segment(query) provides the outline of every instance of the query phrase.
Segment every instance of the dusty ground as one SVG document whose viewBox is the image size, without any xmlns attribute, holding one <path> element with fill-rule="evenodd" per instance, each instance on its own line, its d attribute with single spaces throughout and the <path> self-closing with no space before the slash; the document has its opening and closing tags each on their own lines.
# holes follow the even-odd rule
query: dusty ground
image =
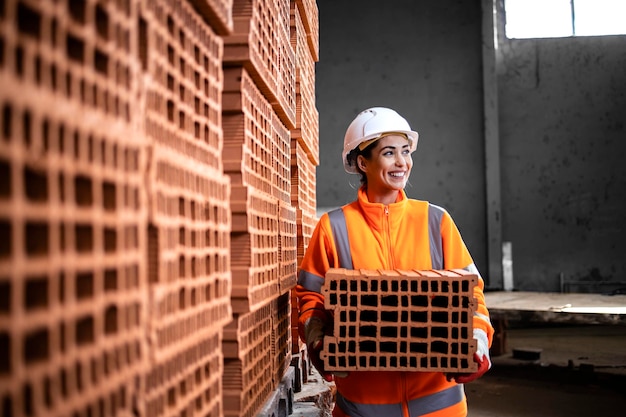
<svg viewBox="0 0 626 417">
<path fill-rule="evenodd" d="M 508 354 L 493 358 L 494 368 L 482 378 L 466 386 L 469 408 L 469 417 L 567 417 L 626 416 L 626 326 L 587 326 L 554 326 L 523 328 L 509 328 L 507 332 Z M 515 349 L 539 352 L 540 358 L 535 361 L 515 360 L 512 353 Z"/>
<path fill-rule="evenodd" d="M 539 380 L 531 378 L 491 374 L 467 386 L 466 391 L 468 399 L 469 417 L 584 417 L 607 416 L 621 416 L 626 415 L 626 392 L 619 392 L 611 388 L 590 384 L 574 384 L 564 381 Z"/>
<path fill-rule="evenodd" d="M 595 371 L 618 374 L 626 376 L 626 326 L 598 325 L 571 325 L 569 326 L 517 327 L 511 326 L 507 331 L 508 354 L 503 358 L 493 358 L 500 361 L 507 363 L 506 359 L 512 356 L 513 350 L 527 348 L 541 350 L 540 364 L 547 365 L 568 366 L 577 368 L 581 366 L 592 366 Z M 508 361 L 511 365 L 514 361 Z"/>
<path fill-rule="evenodd" d="M 573 417 L 626 416 L 626 327 L 593 325 L 589 326 L 554 326 L 525 328 L 513 326 L 507 330 L 507 354 L 494 358 L 492 370 L 481 379 L 466 385 L 469 408 L 469 417 Z M 327 400 L 330 387 L 324 382 L 308 384 L 306 395 L 296 395 L 296 400 L 309 401 L 301 405 L 306 407 L 294 410 L 294 415 L 307 417 L 328 416 L 333 405 L 324 400 L 322 408 L 315 409 L 315 405 L 311 400 L 321 391 Z M 525 360 L 515 359 L 512 354 L 513 350 L 528 350 L 539 355 L 539 360 Z"/>
</svg>

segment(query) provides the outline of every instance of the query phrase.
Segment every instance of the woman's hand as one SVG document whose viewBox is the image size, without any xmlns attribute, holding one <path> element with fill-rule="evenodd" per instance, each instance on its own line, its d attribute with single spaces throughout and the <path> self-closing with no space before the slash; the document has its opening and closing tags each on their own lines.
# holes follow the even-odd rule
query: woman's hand
<svg viewBox="0 0 626 417">
<path fill-rule="evenodd" d="M 474 329 L 473 335 L 477 342 L 477 350 L 473 357 L 474 362 L 478 363 L 478 371 L 471 373 L 463 373 L 447 374 L 446 377 L 447 381 L 454 380 L 458 383 L 463 384 L 468 383 L 477 379 L 486 373 L 491 367 L 491 363 L 489 354 L 488 339 L 486 333 L 480 329 Z"/>
</svg>

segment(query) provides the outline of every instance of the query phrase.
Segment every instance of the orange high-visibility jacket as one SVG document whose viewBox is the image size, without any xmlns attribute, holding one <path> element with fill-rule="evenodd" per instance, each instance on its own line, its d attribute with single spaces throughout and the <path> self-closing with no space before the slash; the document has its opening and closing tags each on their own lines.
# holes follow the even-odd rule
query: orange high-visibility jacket
<svg viewBox="0 0 626 417">
<path fill-rule="evenodd" d="M 402 190 L 396 202 L 387 206 L 369 202 L 365 191 L 362 187 L 358 192 L 358 199 L 336 211 L 322 215 L 312 235 L 298 273 L 298 284 L 295 289 L 299 306 L 299 330 L 302 339 L 305 322 L 313 316 L 329 322 L 321 289 L 326 273 L 330 268 L 423 270 L 436 269 L 465 269 L 478 274 L 468 250 L 451 216 L 443 209 L 427 202 L 407 198 Z M 466 417 L 467 409 L 463 386 L 447 380 L 442 372 L 365 371 L 352 372 L 345 378 L 336 378 L 337 400 L 333 416 L 393 416 Z M 484 283 L 480 276 L 474 295 L 478 303 L 473 321 L 473 328 L 484 330 L 491 345 L 494 330 L 490 322 L 483 294 Z M 347 235 L 347 240 L 336 238 L 342 235 Z M 330 219 L 338 214 L 340 221 Z M 345 224 L 343 230 L 337 225 Z"/>
</svg>

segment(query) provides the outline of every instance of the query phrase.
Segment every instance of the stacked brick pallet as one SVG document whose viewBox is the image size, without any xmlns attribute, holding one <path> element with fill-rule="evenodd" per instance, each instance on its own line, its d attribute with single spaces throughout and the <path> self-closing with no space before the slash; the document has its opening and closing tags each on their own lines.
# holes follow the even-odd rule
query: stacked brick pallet
<svg viewBox="0 0 626 417">
<path fill-rule="evenodd" d="M 231 225 L 230 204 L 230 179 L 223 171 L 221 155 L 223 139 L 221 121 L 222 68 L 223 40 L 201 17 L 189 3 L 170 0 L 150 0 L 139 5 L 141 46 L 147 49 L 141 51 L 143 73 L 140 82 L 146 100 L 142 116 L 148 143 L 147 179 L 148 235 L 147 315 L 145 320 L 148 342 L 146 349 L 147 366 L 144 398 L 145 414 L 151 416 L 177 416 L 195 412 L 204 415 L 219 415 L 222 409 L 221 380 L 223 356 L 221 350 L 223 328 L 231 319 L 231 279 L 229 246 Z"/>
<path fill-rule="evenodd" d="M 314 1 L 212 0 L 129 0 L 112 2 L 96 0 L 8 0 L 0 2 L 0 389 L 2 415 L 21 416 L 111 415 L 176 416 L 184 415 L 249 416 L 257 414 L 264 405 L 285 402 L 275 398 L 287 376 L 293 350 L 291 290 L 295 284 L 297 265 L 315 222 L 315 168 L 318 163 L 318 117 L 314 97 L 314 64 L 318 56 L 317 7 Z"/>
<path fill-rule="evenodd" d="M 291 152 L 291 202 L 296 209 L 297 225 L 297 266 L 301 261 L 316 223 L 316 203 L 315 168 L 319 163 L 319 133 L 318 112 L 315 106 L 315 71 L 314 64 L 319 58 L 319 45 L 318 41 L 319 33 L 317 8 L 314 0 L 296 1 L 296 7 L 291 7 L 291 44 L 296 53 L 296 129 L 292 131 Z M 298 335 L 298 325 L 297 300 L 293 296 L 292 301 L 292 352 L 300 354 L 302 358 L 306 357 L 306 351 Z"/>
<path fill-rule="evenodd" d="M 294 159 L 294 147 L 300 143 L 301 115 L 296 104 L 300 98 L 296 86 L 301 83 L 311 90 L 315 82 L 313 73 L 308 72 L 305 79 L 296 60 L 297 50 L 291 43 L 292 24 L 291 15 L 301 2 L 282 0 L 273 2 L 257 1 L 235 1 L 233 7 L 234 31 L 224 38 L 224 93 L 223 107 L 224 149 L 223 154 L 224 170 L 231 178 L 231 208 L 233 219 L 231 238 L 231 253 L 233 321 L 227 326 L 224 338 L 224 409 L 225 415 L 254 416 L 281 382 L 291 362 L 292 348 L 290 321 L 292 308 L 290 290 L 295 286 L 298 244 L 311 235 L 299 234 L 298 195 L 293 192 L 293 170 L 303 162 Z M 317 8 L 314 3 L 307 13 L 316 16 Z M 315 119 L 310 124 L 317 124 L 317 112 L 308 117 Z M 310 52 L 308 65 L 315 65 Z M 311 143 L 317 143 L 313 138 L 303 135 Z M 305 185 L 314 188 L 314 181 Z"/>
<path fill-rule="evenodd" d="M 119 2 L 74 2 L 4 1 L 0 3 L 0 307 L 0 391 L 2 416 L 134 415 L 146 368 L 145 296 L 147 291 L 147 208 L 144 194 L 147 140 L 138 127 L 142 120 L 136 104 L 140 66 L 133 40 L 137 37 L 137 7 L 125 7 Z"/>
</svg>

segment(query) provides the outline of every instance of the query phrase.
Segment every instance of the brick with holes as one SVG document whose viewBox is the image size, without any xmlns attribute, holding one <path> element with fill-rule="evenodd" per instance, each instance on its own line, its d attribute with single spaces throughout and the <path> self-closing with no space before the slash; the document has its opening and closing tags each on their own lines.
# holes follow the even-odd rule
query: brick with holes
<svg viewBox="0 0 626 417">
<path fill-rule="evenodd" d="M 325 297 L 325 309 L 332 311 L 334 317 L 332 335 L 325 337 L 321 357 L 327 371 L 372 371 L 376 370 L 460 372 L 475 372 L 476 364 L 472 359 L 477 346 L 473 336 L 472 318 L 477 304 L 472 292 L 479 279 L 476 275 L 463 270 L 349 270 L 337 268 L 328 270 L 322 292 Z"/>
</svg>

